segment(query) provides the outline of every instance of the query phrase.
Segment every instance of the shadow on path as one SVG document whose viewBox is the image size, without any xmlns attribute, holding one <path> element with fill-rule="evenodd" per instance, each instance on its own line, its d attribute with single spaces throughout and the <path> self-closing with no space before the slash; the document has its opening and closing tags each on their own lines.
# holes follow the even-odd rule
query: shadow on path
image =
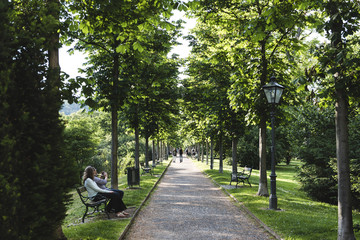
<svg viewBox="0 0 360 240">
<path fill-rule="evenodd" d="M 194 166 L 190 159 L 184 158 L 184 162 L 180 163 L 178 158 L 175 163 L 171 163 L 165 175 L 149 200 L 147 206 L 142 209 L 137 216 L 133 224 L 124 238 L 129 240 L 140 239 L 198 239 L 202 239 L 206 240 L 215 239 L 255 239 L 264 240 L 273 238 L 265 229 L 260 226 L 237 206 L 217 187 Z"/>
</svg>

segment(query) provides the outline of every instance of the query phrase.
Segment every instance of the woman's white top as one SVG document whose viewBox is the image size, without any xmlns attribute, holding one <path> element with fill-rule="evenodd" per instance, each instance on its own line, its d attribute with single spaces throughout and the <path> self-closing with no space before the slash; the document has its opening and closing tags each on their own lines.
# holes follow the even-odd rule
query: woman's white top
<svg viewBox="0 0 360 240">
<path fill-rule="evenodd" d="M 95 197 L 98 192 L 105 193 L 109 193 L 113 192 L 105 189 L 103 189 L 99 188 L 95 181 L 90 178 L 87 178 L 85 181 L 84 185 L 88 193 L 88 197 L 91 198 Z"/>
</svg>

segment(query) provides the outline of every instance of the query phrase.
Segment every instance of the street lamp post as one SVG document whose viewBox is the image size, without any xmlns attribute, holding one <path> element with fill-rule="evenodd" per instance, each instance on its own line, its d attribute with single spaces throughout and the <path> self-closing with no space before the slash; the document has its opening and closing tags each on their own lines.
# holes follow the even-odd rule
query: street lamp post
<svg viewBox="0 0 360 240">
<path fill-rule="evenodd" d="M 271 119 L 271 134 L 272 138 L 271 155 L 271 171 L 270 180 L 271 188 L 271 192 L 269 200 L 269 209 L 273 210 L 277 210 L 278 209 L 277 205 L 276 186 L 276 177 L 277 177 L 275 173 L 275 128 L 274 124 L 275 120 L 275 106 L 279 103 L 284 87 L 281 85 L 275 82 L 275 77 L 272 76 L 270 79 L 270 83 L 267 84 L 262 87 L 265 93 L 268 103 L 272 105 L 272 108 L 270 113 Z"/>
</svg>

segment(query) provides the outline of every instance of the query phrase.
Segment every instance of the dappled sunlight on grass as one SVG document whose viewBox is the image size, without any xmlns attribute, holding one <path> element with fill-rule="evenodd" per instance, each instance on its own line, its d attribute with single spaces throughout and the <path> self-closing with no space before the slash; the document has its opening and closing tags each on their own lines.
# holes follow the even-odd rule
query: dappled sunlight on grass
<svg viewBox="0 0 360 240">
<path fill-rule="evenodd" d="M 79 239 L 94 239 L 109 240 L 118 239 L 121 233 L 119 235 L 119 229 L 124 229 L 130 220 L 126 219 L 127 220 L 101 220 L 94 222 L 69 227 L 64 229 L 64 231 L 68 239 L 74 240 Z"/>
<path fill-rule="evenodd" d="M 300 185 L 296 178 L 296 168 L 302 164 L 298 161 L 294 161 L 289 165 L 282 165 L 276 166 L 278 207 L 281 209 L 280 211 L 268 210 L 269 202 L 269 197 L 265 197 L 257 196 L 259 177 L 259 171 L 254 169 L 250 181 L 252 186 L 239 184 L 239 188 L 230 189 L 226 190 L 231 194 L 257 217 L 284 239 L 288 240 L 293 239 L 300 240 L 337 239 L 337 206 L 311 200 L 304 192 L 300 190 Z M 219 170 L 215 168 L 216 163 L 213 170 L 209 170 L 209 166 L 204 163 L 194 161 L 196 165 L 215 181 L 220 185 L 229 185 L 230 180 L 231 166 L 224 166 L 224 172 L 219 174 Z M 357 211 L 353 211 L 353 222 L 359 224 L 360 222 L 360 213 Z M 360 237 L 360 233 L 356 231 L 355 235 L 358 240 Z M 270 193 L 270 180 L 268 181 L 269 195 Z M 269 179 L 270 170 L 266 173 Z"/>
<path fill-rule="evenodd" d="M 63 224 L 63 230 L 66 237 L 73 240 L 86 239 L 96 239 L 107 240 L 118 239 L 130 221 L 130 219 L 124 219 L 116 218 L 103 220 L 100 218 L 100 214 L 106 215 L 103 213 L 99 213 L 99 216 L 91 217 L 86 217 L 85 223 L 80 223 L 86 207 L 82 204 L 78 195 L 75 190 L 71 192 L 73 201 L 68 207 L 67 216 Z M 140 176 L 140 188 L 128 188 L 127 183 L 127 176 L 125 175 L 119 176 L 119 189 L 124 191 L 124 195 L 123 200 L 127 207 L 133 207 L 138 208 L 152 189 L 154 185 L 159 179 L 159 177 L 167 167 L 169 161 L 164 161 L 162 165 L 157 165 L 153 170 L 153 176 L 149 175 Z"/>
</svg>

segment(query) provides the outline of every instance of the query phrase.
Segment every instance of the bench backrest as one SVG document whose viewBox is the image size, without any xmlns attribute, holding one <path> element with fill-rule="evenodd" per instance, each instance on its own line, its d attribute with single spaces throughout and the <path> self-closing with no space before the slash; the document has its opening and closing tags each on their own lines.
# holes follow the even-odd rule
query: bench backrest
<svg viewBox="0 0 360 240">
<path fill-rule="evenodd" d="M 251 176 L 252 168 L 248 167 L 245 166 L 243 172 L 243 174 L 245 174 L 249 176 L 250 177 Z"/>
<path fill-rule="evenodd" d="M 84 193 L 85 192 L 87 192 L 86 188 L 83 186 L 78 187 L 76 188 L 78 195 L 79 193 L 80 198 L 84 205 L 85 204 L 86 204 L 89 199 Z"/>
<path fill-rule="evenodd" d="M 146 167 L 144 162 L 141 162 L 140 165 L 142 169 L 145 169 Z"/>
</svg>

